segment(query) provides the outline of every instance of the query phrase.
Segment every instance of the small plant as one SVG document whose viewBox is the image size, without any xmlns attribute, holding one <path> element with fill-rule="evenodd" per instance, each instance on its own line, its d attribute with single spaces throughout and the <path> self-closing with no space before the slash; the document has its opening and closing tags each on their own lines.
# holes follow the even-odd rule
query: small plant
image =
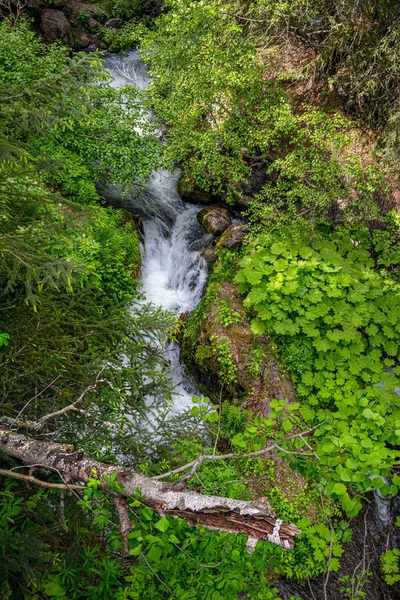
<svg viewBox="0 0 400 600">
<path fill-rule="evenodd" d="M 264 360 L 267 355 L 265 351 L 261 347 L 257 347 L 252 350 L 252 356 L 253 358 L 252 363 L 249 369 L 249 373 L 253 378 L 257 378 L 261 373 L 261 368 Z"/>
<path fill-rule="evenodd" d="M 235 310 L 231 309 L 226 301 L 222 301 L 219 310 L 219 320 L 222 326 L 226 328 L 235 323 L 240 325 L 243 321 L 243 318 L 241 314 Z"/>
<path fill-rule="evenodd" d="M 81 11 L 83 12 L 78 12 L 76 16 L 76 20 L 83 25 L 87 25 L 90 18 L 90 14 L 86 11 Z"/>
<path fill-rule="evenodd" d="M 219 414 L 210 404 L 210 399 L 207 397 L 200 397 L 196 396 L 192 398 L 192 402 L 196 405 L 192 407 L 191 412 L 192 416 L 196 417 L 201 416 L 201 419 L 206 422 L 213 423 L 217 423 L 219 418 Z"/>
<path fill-rule="evenodd" d="M 237 383 L 237 366 L 233 363 L 230 342 L 227 340 L 221 339 L 216 336 L 211 336 L 210 340 L 214 349 L 217 354 L 217 360 L 220 365 L 220 375 L 221 381 L 227 385 Z"/>
<path fill-rule="evenodd" d="M 203 344 L 196 347 L 194 358 L 196 363 L 200 366 L 202 366 L 206 364 L 208 360 L 212 357 L 214 353 L 213 349 L 209 345 Z"/>
<path fill-rule="evenodd" d="M 400 556 L 400 550 L 396 549 L 388 550 L 381 557 L 381 563 L 383 575 L 385 580 L 388 585 L 392 585 L 400 581 L 400 566 L 399 562 Z"/>
<path fill-rule="evenodd" d="M 3 346 L 8 346 L 10 337 L 8 333 L 0 333 L 0 347 Z"/>
<path fill-rule="evenodd" d="M 350 600 L 361 600 L 366 598 L 366 593 L 362 589 L 370 580 L 372 573 L 369 571 L 363 571 L 363 572 L 352 577 L 346 576 L 339 578 L 339 583 L 342 584 L 340 588 L 340 592 L 344 598 L 348 598 Z"/>
</svg>

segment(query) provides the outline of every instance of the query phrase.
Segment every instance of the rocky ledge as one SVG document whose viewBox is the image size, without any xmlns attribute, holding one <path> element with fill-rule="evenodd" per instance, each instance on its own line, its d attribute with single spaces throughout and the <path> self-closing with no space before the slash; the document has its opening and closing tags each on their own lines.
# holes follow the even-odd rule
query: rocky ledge
<svg viewBox="0 0 400 600">
<path fill-rule="evenodd" d="M 224 391 L 224 397 L 240 402 L 241 406 L 257 414 L 268 415 L 270 402 L 274 399 L 285 399 L 288 403 L 297 402 L 294 386 L 287 373 L 278 360 L 273 343 L 266 335 L 255 335 L 252 331 L 239 294 L 234 284 L 228 282 L 210 284 L 205 298 L 188 320 L 181 336 L 182 358 L 194 372 L 207 393 L 218 397 L 222 386 Z"/>
</svg>

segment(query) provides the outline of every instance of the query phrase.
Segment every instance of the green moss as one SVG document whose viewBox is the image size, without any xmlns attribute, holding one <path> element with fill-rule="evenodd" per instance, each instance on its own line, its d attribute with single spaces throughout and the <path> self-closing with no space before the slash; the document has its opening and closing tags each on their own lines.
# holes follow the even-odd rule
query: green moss
<svg viewBox="0 0 400 600">
<path fill-rule="evenodd" d="M 211 346 L 202 344 L 202 345 L 197 346 L 195 351 L 194 358 L 195 362 L 200 366 L 204 366 L 210 358 L 214 355 L 214 351 Z"/>
<path fill-rule="evenodd" d="M 191 345 L 194 345 L 197 337 L 200 331 L 204 321 L 209 311 L 210 304 L 217 299 L 217 291 L 214 285 L 209 284 L 205 296 L 201 301 L 193 312 L 188 318 L 186 322 L 183 334 L 183 341 L 186 348 Z"/>
<path fill-rule="evenodd" d="M 215 283 L 234 282 L 235 276 L 238 269 L 237 263 L 242 254 L 240 249 L 223 249 L 218 254 L 218 260 L 214 266 L 213 271 L 210 277 L 210 282 Z"/>
</svg>

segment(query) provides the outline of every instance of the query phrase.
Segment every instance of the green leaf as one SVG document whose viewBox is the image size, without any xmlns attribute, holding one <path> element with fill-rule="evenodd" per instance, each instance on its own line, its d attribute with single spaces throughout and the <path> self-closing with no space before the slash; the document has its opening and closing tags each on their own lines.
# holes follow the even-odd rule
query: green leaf
<svg viewBox="0 0 400 600">
<path fill-rule="evenodd" d="M 270 249 L 271 252 L 276 255 L 279 255 L 285 252 L 285 247 L 283 243 L 279 242 L 272 244 L 271 248 Z"/>
<path fill-rule="evenodd" d="M 325 454 L 334 451 L 335 447 L 335 446 L 332 441 L 324 439 L 318 448 L 319 451 Z"/>
<path fill-rule="evenodd" d="M 251 322 L 251 328 L 252 332 L 256 335 L 261 335 L 265 334 L 266 330 L 266 326 L 260 319 L 256 319 Z"/>
<path fill-rule="evenodd" d="M 155 525 L 155 529 L 156 527 L 159 531 L 164 532 L 169 528 L 169 524 L 168 520 L 164 517 L 162 517 Z"/>
<path fill-rule="evenodd" d="M 231 559 L 236 562 L 240 560 L 240 552 L 236 549 L 232 551 L 231 555 Z"/>
<path fill-rule="evenodd" d="M 129 551 L 130 555 L 135 556 L 137 556 L 141 554 L 142 550 L 142 544 L 140 544 Z"/>
<path fill-rule="evenodd" d="M 232 444 L 239 447 L 240 448 L 246 448 L 247 445 L 246 444 L 243 438 L 243 434 L 241 433 L 237 433 L 232 439 Z"/>
<path fill-rule="evenodd" d="M 178 544 L 180 543 L 180 540 L 173 534 L 171 534 L 168 539 L 171 543 Z"/>
<path fill-rule="evenodd" d="M 147 554 L 147 558 L 155 562 L 159 561 L 162 555 L 162 550 L 159 546 L 153 545 Z"/>
<path fill-rule="evenodd" d="M 337 496 L 341 496 L 346 493 L 346 486 L 340 483 L 336 483 L 338 484 L 335 484 L 332 490 L 333 493 L 339 495 Z"/>
<path fill-rule="evenodd" d="M 44 592 L 47 596 L 54 597 L 64 598 L 65 596 L 65 591 L 63 587 L 58 583 L 54 582 L 49 582 L 45 587 Z"/>
<path fill-rule="evenodd" d="M 350 482 L 351 480 L 351 472 L 350 470 L 345 468 L 341 465 L 338 465 L 335 470 L 341 479 L 343 481 Z"/>
</svg>

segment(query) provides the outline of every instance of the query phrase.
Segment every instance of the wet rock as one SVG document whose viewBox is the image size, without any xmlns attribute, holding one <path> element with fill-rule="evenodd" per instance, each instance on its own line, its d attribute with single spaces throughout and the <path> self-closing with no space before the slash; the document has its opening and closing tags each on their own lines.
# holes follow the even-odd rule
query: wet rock
<svg viewBox="0 0 400 600">
<path fill-rule="evenodd" d="M 197 187 L 194 180 L 190 175 L 186 174 L 182 174 L 179 179 L 178 184 L 178 192 L 183 201 L 196 204 L 209 204 L 213 202 L 213 197 L 207 192 Z"/>
<path fill-rule="evenodd" d="M 215 247 L 215 253 L 224 248 L 235 248 L 240 247 L 245 237 L 249 230 L 245 225 L 241 224 L 234 224 L 229 227 L 225 231 L 221 236 Z"/>
<path fill-rule="evenodd" d="M 117 18 L 112 18 L 107 21 L 104 24 L 105 27 L 115 29 L 119 29 L 122 27 L 123 23 L 121 19 Z"/>
<path fill-rule="evenodd" d="M 229 228 L 231 224 L 231 220 L 229 213 L 227 209 L 217 206 L 211 206 L 203 209 L 197 214 L 197 218 L 199 222 L 204 228 L 208 233 L 215 235 L 220 235 Z"/>
<path fill-rule="evenodd" d="M 59 40 L 70 46 L 74 46 L 74 38 L 71 25 L 65 14 L 62 11 L 53 9 L 44 9 L 41 14 L 40 26 L 44 39 L 48 42 L 52 43 Z"/>
<path fill-rule="evenodd" d="M 217 256 L 215 255 L 214 248 L 210 247 L 207 247 L 203 249 L 201 253 L 204 258 L 205 258 L 206 262 L 210 265 L 214 264 L 217 259 Z"/>
</svg>

